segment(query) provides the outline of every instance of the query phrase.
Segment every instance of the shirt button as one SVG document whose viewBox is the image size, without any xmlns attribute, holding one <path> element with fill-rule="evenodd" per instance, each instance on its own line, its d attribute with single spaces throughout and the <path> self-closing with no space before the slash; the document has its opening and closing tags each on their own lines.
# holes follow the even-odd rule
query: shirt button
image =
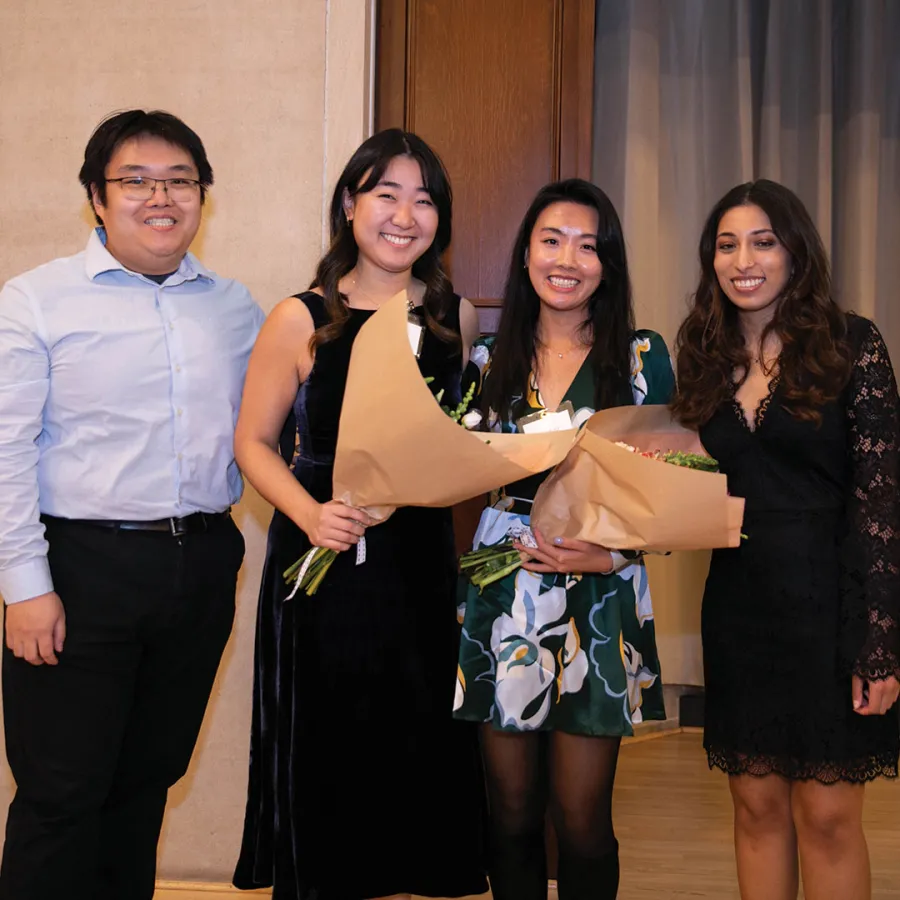
<svg viewBox="0 0 900 900">
<path fill-rule="evenodd" d="M 175 327 L 173 322 L 169 322 L 169 328 L 170 330 L 174 330 L 174 326 Z"/>
<path fill-rule="evenodd" d="M 176 415 L 179 417 L 181 417 L 183 412 L 184 411 L 180 408 L 179 407 L 176 411 Z"/>
<path fill-rule="evenodd" d="M 182 372 L 181 371 L 181 366 L 177 364 L 176 363 L 175 370 L 178 373 Z"/>
<path fill-rule="evenodd" d="M 183 458 L 183 454 L 179 452 L 177 455 L 177 458 L 180 462 Z"/>
</svg>

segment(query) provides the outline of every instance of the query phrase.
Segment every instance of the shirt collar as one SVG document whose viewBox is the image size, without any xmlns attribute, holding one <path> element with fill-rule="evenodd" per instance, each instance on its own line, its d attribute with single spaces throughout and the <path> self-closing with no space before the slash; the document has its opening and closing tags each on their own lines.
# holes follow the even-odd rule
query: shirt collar
<svg viewBox="0 0 900 900">
<path fill-rule="evenodd" d="M 92 281 L 105 272 L 119 271 L 150 284 L 154 284 L 140 273 L 136 273 L 128 269 L 106 249 L 106 233 L 104 227 L 95 227 L 89 238 L 85 255 L 85 267 L 87 276 Z M 214 282 L 213 276 L 194 255 L 188 252 L 182 259 L 177 271 L 171 275 L 164 284 L 173 286 L 187 281 L 199 279 L 209 282 Z"/>
</svg>

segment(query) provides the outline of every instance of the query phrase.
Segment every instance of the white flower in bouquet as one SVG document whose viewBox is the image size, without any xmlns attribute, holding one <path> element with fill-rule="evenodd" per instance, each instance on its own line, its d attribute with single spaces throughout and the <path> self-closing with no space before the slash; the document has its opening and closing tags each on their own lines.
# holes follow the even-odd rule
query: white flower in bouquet
<svg viewBox="0 0 900 900">
<path fill-rule="evenodd" d="M 474 430 L 478 428 L 483 420 L 483 414 L 478 410 L 472 410 L 461 417 L 461 424 L 468 430 Z"/>
</svg>

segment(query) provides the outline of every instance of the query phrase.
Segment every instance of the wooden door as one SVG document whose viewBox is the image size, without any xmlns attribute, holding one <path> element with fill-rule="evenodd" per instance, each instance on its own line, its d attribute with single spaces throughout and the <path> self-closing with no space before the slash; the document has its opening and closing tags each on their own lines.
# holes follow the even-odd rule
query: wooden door
<svg viewBox="0 0 900 900">
<path fill-rule="evenodd" d="M 590 178 L 595 0 L 381 0 L 378 7 L 375 114 L 376 129 L 398 126 L 419 134 L 437 150 L 450 173 L 454 195 L 454 231 L 448 262 L 455 289 L 478 306 L 484 332 L 493 331 L 517 225 L 537 190 L 548 181 L 571 176 Z"/>
</svg>

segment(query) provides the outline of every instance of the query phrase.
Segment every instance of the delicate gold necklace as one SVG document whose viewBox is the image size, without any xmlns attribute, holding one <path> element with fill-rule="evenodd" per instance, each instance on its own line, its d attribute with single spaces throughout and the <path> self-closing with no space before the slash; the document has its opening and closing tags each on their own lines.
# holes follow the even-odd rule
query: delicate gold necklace
<svg viewBox="0 0 900 900">
<path fill-rule="evenodd" d="M 354 292 L 358 292 L 370 300 L 373 305 L 373 309 L 378 310 L 384 301 L 378 301 L 370 294 L 359 286 L 355 276 L 351 277 L 352 291 Z M 407 304 L 408 312 L 413 312 L 415 306 L 409 293 L 407 290 Z"/>
<path fill-rule="evenodd" d="M 576 350 L 582 351 L 583 352 L 589 349 L 590 344 L 582 342 L 570 345 L 567 349 L 560 351 L 553 348 L 538 341 L 538 345 L 541 350 L 550 355 L 555 355 L 560 359 L 562 359 L 569 354 Z"/>
</svg>

